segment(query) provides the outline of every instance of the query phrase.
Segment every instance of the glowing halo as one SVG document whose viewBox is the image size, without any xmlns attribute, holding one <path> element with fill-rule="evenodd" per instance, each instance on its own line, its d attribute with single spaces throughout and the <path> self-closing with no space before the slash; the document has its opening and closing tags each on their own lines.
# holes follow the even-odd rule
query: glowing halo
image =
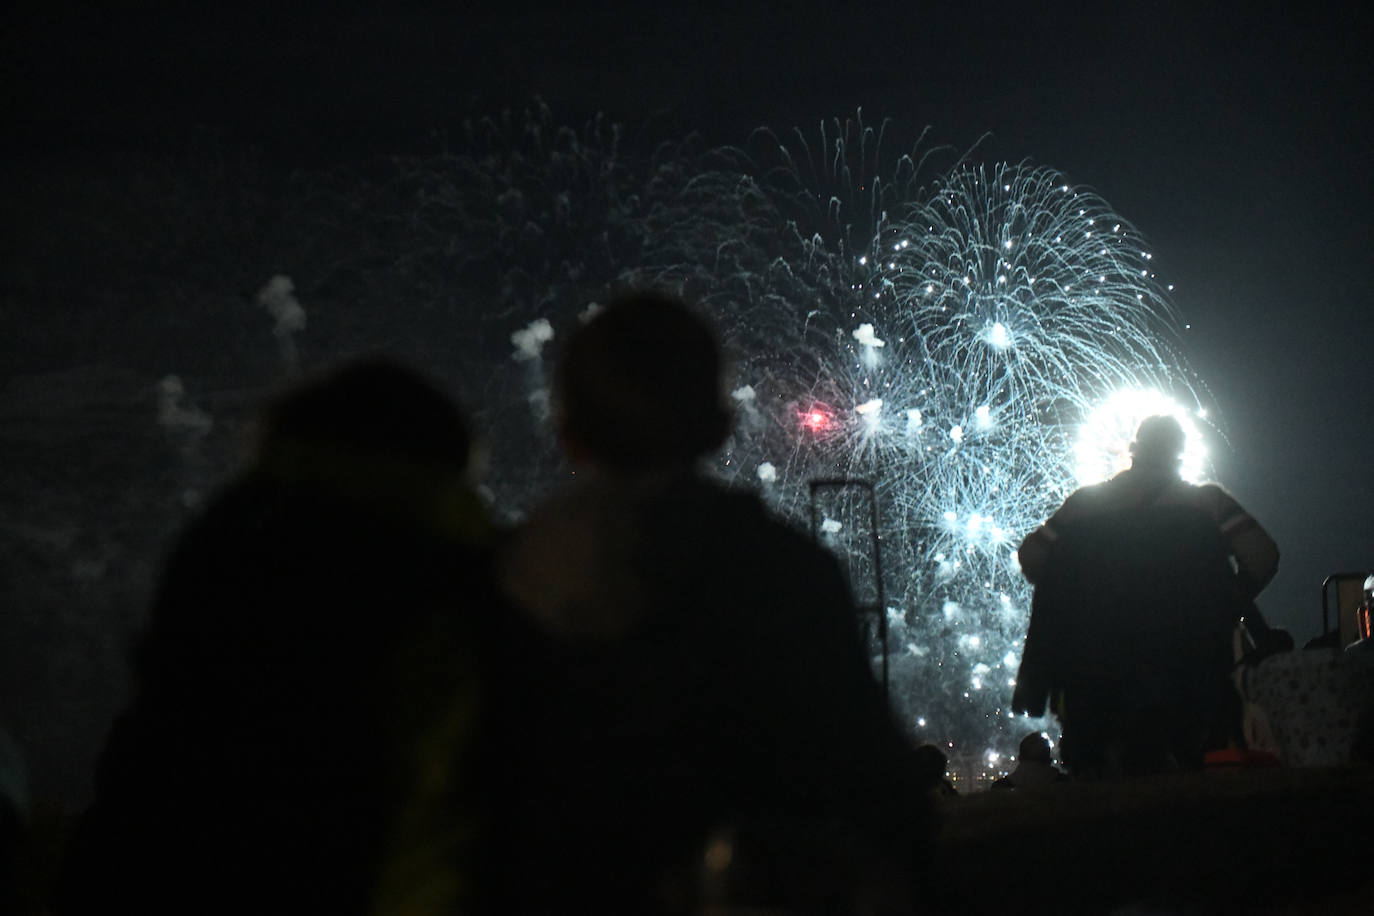
<svg viewBox="0 0 1374 916">
<path fill-rule="evenodd" d="M 1173 399 L 1153 389 L 1123 389 L 1112 393 L 1090 413 L 1080 427 L 1074 447 L 1075 477 L 1080 486 L 1101 482 L 1130 466 L 1131 460 L 1129 447 L 1141 422 L 1151 415 L 1169 415 L 1178 420 L 1185 433 L 1185 448 L 1180 469 L 1183 479 L 1197 484 L 1207 479 L 1207 452 L 1204 437 L 1196 421 L 1198 410 L 1186 408 Z"/>
</svg>

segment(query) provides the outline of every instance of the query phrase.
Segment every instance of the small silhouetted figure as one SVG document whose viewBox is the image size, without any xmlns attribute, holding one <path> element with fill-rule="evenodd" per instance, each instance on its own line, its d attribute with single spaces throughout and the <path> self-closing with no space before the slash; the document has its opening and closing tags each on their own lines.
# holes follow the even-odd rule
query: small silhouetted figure
<svg viewBox="0 0 1374 916">
<path fill-rule="evenodd" d="M 1048 700 L 1063 727 L 1062 755 L 1074 777 L 1133 774 L 1200 767 L 1205 750 L 1224 745 L 1237 728 L 1239 702 L 1229 680 L 1232 632 L 1241 616 L 1254 613 L 1253 598 L 1275 574 L 1279 551 L 1267 533 L 1227 492 L 1215 484 L 1191 485 L 1178 476 L 1186 435 L 1175 418 L 1155 415 L 1142 422 L 1132 446 L 1133 466 L 1104 483 L 1076 490 L 1046 523 L 1025 537 L 1018 554 L 1023 572 L 1035 586 L 1031 618 L 1012 708 L 1040 716 Z"/>
<path fill-rule="evenodd" d="M 1032 732 L 1024 737 L 1019 745 L 1017 766 L 1011 773 L 993 782 L 991 788 L 1000 790 L 1013 789 L 1033 789 L 1065 781 L 1069 778 L 1053 764 L 1050 741 L 1040 732 Z"/>
<path fill-rule="evenodd" d="M 680 301 L 655 293 L 633 293 L 617 298 L 571 335 L 553 376 L 558 429 L 576 479 L 528 520 L 500 561 L 502 583 L 519 606 L 503 698 L 510 711 L 503 738 L 510 784 L 503 838 L 487 846 L 492 909 L 513 912 L 691 912 L 703 897 L 740 904 L 786 903 L 798 911 L 849 906 L 876 886 L 904 880 L 929 827 L 926 801 L 913 789 L 911 749 L 896 727 L 864 654 L 847 585 L 833 556 L 769 515 L 754 495 L 727 489 L 702 477 L 698 463 L 721 445 L 729 430 L 718 346 L 709 326 Z"/>
<path fill-rule="evenodd" d="M 914 757 L 916 764 L 915 777 L 919 785 L 935 798 L 945 798 L 958 796 L 958 792 L 946 775 L 948 760 L 947 755 L 936 745 L 927 743 L 916 747 Z"/>
<path fill-rule="evenodd" d="M 135 661 L 136 695 L 113 731 L 100 761 L 95 802 L 79 825 L 65 869 L 58 912 L 223 913 L 335 913 L 405 912 L 416 898 L 445 911 L 462 899 L 472 815 L 462 795 L 461 761 L 477 704 L 471 618 L 494 594 L 484 556 L 485 518 L 467 483 L 470 432 L 458 408 L 430 382 L 388 361 L 368 360 L 347 366 L 287 393 L 266 410 L 260 446 L 249 468 L 222 491 L 180 539 L 171 557 Z"/>
</svg>

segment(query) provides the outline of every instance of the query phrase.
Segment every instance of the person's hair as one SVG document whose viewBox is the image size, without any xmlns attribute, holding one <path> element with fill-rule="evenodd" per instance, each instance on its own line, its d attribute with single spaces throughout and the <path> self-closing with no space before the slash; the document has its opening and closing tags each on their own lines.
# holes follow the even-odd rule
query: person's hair
<svg viewBox="0 0 1374 916">
<path fill-rule="evenodd" d="M 1036 732 L 1032 732 L 1024 737 L 1021 741 L 1018 748 L 1018 756 L 1023 761 L 1046 763 L 1052 763 L 1052 758 L 1050 744 L 1043 734 Z"/>
<path fill-rule="evenodd" d="M 279 396 L 266 408 L 261 423 L 260 449 L 264 454 L 282 447 L 306 447 L 371 456 L 380 456 L 427 465 L 442 465 L 461 472 L 468 464 L 472 444 L 469 428 L 461 409 L 449 396 L 420 374 L 384 357 L 368 357 L 335 367 Z"/>
<path fill-rule="evenodd" d="M 926 743 L 915 748 L 913 755 L 917 778 L 923 782 L 936 783 L 944 779 L 947 762 L 947 756 L 940 748 L 933 744 Z"/>
<path fill-rule="evenodd" d="M 562 434 L 585 449 L 597 461 L 618 470 L 639 470 L 694 460 L 718 447 L 728 434 L 731 418 L 721 396 L 721 357 L 716 337 L 706 321 L 680 300 L 660 292 L 638 291 L 618 295 L 569 337 L 554 374 L 554 397 Z"/>
<path fill-rule="evenodd" d="M 1145 465 L 1169 465 L 1176 464 L 1183 454 L 1186 437 L 1183 427 L 1175 417 L 1168 415 L 1155 415 L 1147 418 L 1141 423 L 1130 448 L 1134 461 Z"/>
</svg>

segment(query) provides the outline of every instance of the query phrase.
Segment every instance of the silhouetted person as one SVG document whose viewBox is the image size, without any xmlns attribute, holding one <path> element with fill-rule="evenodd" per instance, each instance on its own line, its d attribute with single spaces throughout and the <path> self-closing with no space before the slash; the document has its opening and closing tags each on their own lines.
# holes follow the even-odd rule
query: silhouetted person
<svg viewBox="0 0 1374 916">
<path fill-rule="evenodd" d="M 911 750 L 895 726 L 862 650 L 850 595 L 834 558 L 768 514 L 754 495 L 731 491 L 701 477 L 697 466 L 728 434 L 718 346 L 708 326 L 680 301 L 644 292 L 618 298 L 572 334 L 556 368 L 554 391 L 559 432 L 577 479 L 528 520 L 501 562 L 501 580 L 521 608 L 522 636 L 512 638 L 508 772 L 514 777 L 504 841 L 490 847 L 495 908 L 513 911 L 690 912 L 704 867 L 715 893 L 738 903 L 788 902 L 796 910 L 848 906 L 888 864 L 903 875 L 928 827 L 925 802 L 913 788 Z"/>
<path fill-rule="evenodd" d="M 1132 445 L 1133 466 L 1104 483 L 1076 490 L 1046 523 L 1025 537 L 1018 554 L 1024 575 L 1036 586 L 1026 643 L 1012 709 L 1042 715 L 1047 701 L 1063 725 L 1062 757 L 1074 776 L 1125 774 L 1200 767 L 1205 749 L 1223 745 L 1237 728 L 1239 701 L 1227 678 L 1231 662 L 1231 636 L 1241 615 L 1254 613 L 1253 598 L 1274 576 L 1279 553 L 1270 535 L 1227 492 L 1215 484 L 1191 485 L 1178 476 L 1186 436 L 1175 418 L 1156 415 L 1143 421 Z"/>
<path fill-rule="evenodd" d="M 417 897 L 451 910 L 461 895 L 472 815 L 460 782 L 443 775 L 460 768 L 476 702 L 471 618 L 494 594 L 481 552 L 486 529 L 482 511 L 467 485 L 469 432 L 457 407 L 429 382 L 389 362 L 371 360 L 350 365 L 287 394 L 267 409 L 260 448 L 248 470 L 224 489 L 180 539 L 170 559 L 135 665 L 136 695 L 113 731 L 100 762 L 95 802 L 80 824 L 65 870 L 59 912 L 400 913 Z"/>
<path fill-rule="evenodd" d="M 1068 780 L 1067 776 L 1054 765 L 1049 740 L 1040 732 L 1032 732 L 1024 737 L 1019 744 L 1017 766 L 1012 772 L 993 782 L 991 788 L 1000 790 L 1013 789 L 1034 789 Z"/>
<path fill-rule="evenodd" d="M 914 756 L 917 766 L 914 774 L 917 781 L 932 797 L 939 798 L 957 797 L 958 792 L 946 775 L 948 760 L 947 755 L 936 745 L 927 743 L 916 747 Z"/>
</svg>

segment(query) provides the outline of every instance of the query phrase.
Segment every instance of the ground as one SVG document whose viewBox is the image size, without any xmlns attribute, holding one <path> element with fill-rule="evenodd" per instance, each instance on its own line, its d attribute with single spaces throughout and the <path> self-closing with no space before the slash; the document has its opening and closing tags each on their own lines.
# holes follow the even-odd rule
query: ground
<svg viewBox="0 0 1374 916">
<path fill-rule="evenodd" d="M 1366 864 L 1370 826 L 1374 821 L 1374 769 L 1275 769 L 1221 770 L 1112 784 L 1064 783 L 1036 792 L 984 792 L 952 800 L 942 808 L 943 820 L 932 877 L 935 897 L 943 911 L 965 913 L 1048 912 L 1065 913 L 1365 913 L 1374 908 L 1374 878 Z"/>
</svg>

